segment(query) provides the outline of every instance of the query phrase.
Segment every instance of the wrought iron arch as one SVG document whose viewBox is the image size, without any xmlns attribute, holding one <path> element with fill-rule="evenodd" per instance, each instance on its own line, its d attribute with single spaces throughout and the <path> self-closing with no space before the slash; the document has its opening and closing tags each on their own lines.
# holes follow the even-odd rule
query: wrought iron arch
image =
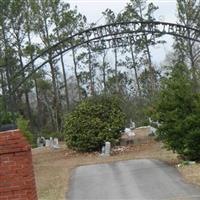
<svg viewBox="0 0 200 200">
<path fill-rule="evenodd" d="M 94 48 L 98 47 L 103 49 L 130 45 L 129 44 L 133 44 L 145 34 L 151 34 L 152 36 L 161 35 L 159 36 L 166 35 L 171 35 L 177 37 L 183 38 L 189 40 L 200 43 L 200 29 L 190 27 L 178 24 L 158 21 L 134 21 L 130 22 L 124 22 L 108 24 L 88 29 L 70 36 L 55 44 L 50 47 L 37 56 L 32 60 L 25 65 L 23 69 L 22 69 L 17 73 L 15 75 L 12 79 L 15 79 L 19 74 L 30 66 L 30 64 L 36 61 L 50 52 L 52 53 L 52 59 L 54 59 L 60 55 L 71 50 L 71 49 L 79 47 L 85 44 L 89 45 L 90 48 Z M 19 87 L 34 73 L 50 61 L 48 59 L 45 61 L 32 71 L 14 88 L 12 92 L 14 92 Z"/>
</svg>

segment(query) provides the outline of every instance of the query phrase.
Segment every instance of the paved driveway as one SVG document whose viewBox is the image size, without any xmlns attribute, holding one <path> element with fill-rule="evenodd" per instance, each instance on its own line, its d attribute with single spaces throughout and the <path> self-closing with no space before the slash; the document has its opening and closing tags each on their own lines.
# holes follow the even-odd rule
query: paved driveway
<svg viewBox="0 0 200 200">
<path fill-rule="evenodd" d="M 111 199 L 116 200 L 118 199 L 147 200 L 200 200 L 200 188 L 196 186 L 190 184 L 186 184 L 182 179 L 180 175 L 176 169 L 160 161 L 143 159 L 141 160 L 122 161 L 109 164 L 102 164 L 85 166 L 77 167 L 74 171 L 70 181 L 70 185 L 69 189 L 68 198 L 70 200 L 94 200 L 96 199 L 107 200 Z"/>
</svg>

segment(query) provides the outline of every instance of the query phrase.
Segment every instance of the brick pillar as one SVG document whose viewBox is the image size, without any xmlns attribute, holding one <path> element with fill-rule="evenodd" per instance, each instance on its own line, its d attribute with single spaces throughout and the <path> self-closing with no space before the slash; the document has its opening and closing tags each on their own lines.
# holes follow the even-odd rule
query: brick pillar
<svg viewBox="0 0 200 200">
<path fill-rule="evenodd" d="M 0 132 L 0 200 L 37 200 L 36 188 L 33 169 L 32 160 L 31 147 L 27 141 L 18 129 L 16 130 L 7 131 L 3 132 Z"/>
</svg>

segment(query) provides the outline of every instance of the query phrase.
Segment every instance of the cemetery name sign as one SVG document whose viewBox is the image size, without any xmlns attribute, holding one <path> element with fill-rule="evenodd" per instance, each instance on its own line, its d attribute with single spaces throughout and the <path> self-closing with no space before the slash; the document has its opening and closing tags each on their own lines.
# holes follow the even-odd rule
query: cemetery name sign
<svg viewBox="0 0 200 200">
<path fill-rule="evenodd" d="M 29 68 L 32 63 L 36 61 L 38 66 L 33 71 L 29 72 L 25 78 L 13 89 L 13 93 L 33 74 L 42 67 L 50 61 L 47 58 L 43 63 L 43 60 L 40 64 L 41 57 L 48 57 L 49 52 L 52 54 L 51 59 L 55 59 L 60 55 L 74 48 L 81 47 L 86 47 L 90 49 L 103 49 L 119 47 L 126 46 L 131 44 L 135 44 L 139 40 L 144 40 L 149 34 L 151 42 L 155 41 L 157 36 L 170 35 L 192 41 L 200 43 L 200 29 L 198 29 L 178 24 L 156 21 L 134 21 L 132 22 L 126 22 L 114 23 L 92 28 L 83 31 L 68 37 L 46 49 L 23 67 L 24 68 L 20 70 L 10 79 L 12 80 L 16 79 L 21 72 Z"/>
<path fill-rule="evenodd" d="M 164 22 L 154 21 L 135 21 L 131 22 L 125 22 L 109 24 L 101 26 L 88 29 L 68 37 L 57 43 L 53 45 L 49 48 L 45 50 L 39 55 L 37 56 L 23 68 L 27 68 L 31 63 L 35 61 L 41 57 L 46 55 L 51 52 L 53 54 L 52 59 L 53 59 L 66 52 L 74 48 L 86 45 L 91 48 L 95 49 L 100 48 L 100 49 L 111 48 L 115 47 L 126 46 L 131 43 L 132 44 L 141 39 L 146 35 L 152 35 L 151 40 L 155 40 L 156 36 L 161 36 L 166 34 L 190 40 L 197 42 L 200 42 L 200 30 L 198 29 L 178 24 Z M 48 62 L 47 60 L 41 64 L 36 70 L 36 71 Z"/>
<path fill-rule="evenodd" d="M 117 47 L 121 46 L 125 46 L 129 44 L 134 44 L 138 40 L 143 39 L 144 35 L 149 34 L 153 36 L 151 39 L 155 40 L 155 35 L 164 35 L 166 34 L 191 40 L 198 42 L 200 42 L 200 30 L 186 26 L 171 23 L 152 21 L 143 21 L 137 22 L 126 22 L 110 24 L 89 29 L 74 35 L 62 41 L 63 48 L 65 47 L 64 51 L 71 49 L 84 44 L 88 44 L 90 47 L 95 48 L 99 47 L 101 49 Z"/>
</svg>

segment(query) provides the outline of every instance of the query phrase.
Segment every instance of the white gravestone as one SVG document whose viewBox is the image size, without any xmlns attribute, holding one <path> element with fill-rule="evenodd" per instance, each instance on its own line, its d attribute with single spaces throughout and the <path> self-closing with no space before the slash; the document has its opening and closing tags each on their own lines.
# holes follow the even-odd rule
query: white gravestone
<svg viewBox="0 0 200 200">
<path fill-rule="evenodd" d="M 101 151 L 101 155 L 104 156 L 105 154 L 105 146 L 102 146 Z"/>
<path fill-rule="evenodd" d="M 50 140 L 48 139 L 46 139 L 46 147 L 49 147 L 50 145 Z"/>
<path fill-rule="evenodd" d="M 134 123 L 131 119 L 130 122 L 130 128 L 131 130 L 135 129 L 136 125 L 135 126 L 135 121 Z"/>
<path fill-rule="evenodd" d="M 105 156 L 110 156 L 111 148 L 111 143 L 109 142 L 105 142 Z"/>
<path fill-rule="evenodd" d="M 52 148 L 53 148 L 53 138 L 51 136 L 49 140 L 50 142 L 49 147 Z"/>
<path fill-rule="evenodd" d="M 53 141 L 53 147 L 55 148 L 59 148 L 59 145 L 58 138 L 54 138 Z"/>
</svg>

